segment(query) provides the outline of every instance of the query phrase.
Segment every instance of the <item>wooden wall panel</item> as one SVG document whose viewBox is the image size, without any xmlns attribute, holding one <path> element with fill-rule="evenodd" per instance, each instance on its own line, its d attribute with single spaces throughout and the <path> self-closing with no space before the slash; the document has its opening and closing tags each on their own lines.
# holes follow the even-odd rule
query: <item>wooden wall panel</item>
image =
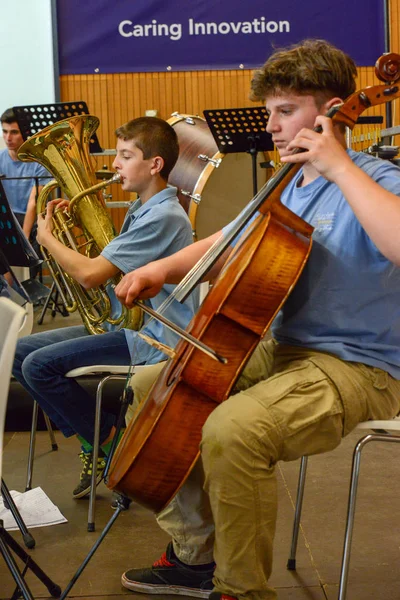
<svg viewBox="0 0 400 600">
<path fill-rule="evenodd" d="M 400 0 L 391 0 L 390 5 L 390 16 L 389 20 L 391 24 L 390 37 L 390 50 L 394 52 L 400 52 Z"/>
<path fill-rule="evenodd" d="M 85 100 L 91 112 L 100 118 L 100 126 L 98 132 L 100 142 L 104 148 L 110 149 L 115 147 L 115 128 L 130 119 L 144 115 L 146 109 L 157 109 L 160 117 L 167 120 L 174 111 L 191 115 L 202 115 L 203 109 L 232 108 L 252 105 L 248 98 L 252 71 L 238 70 L 180 72 L 128 73 L 71 75 L 60 77 L 61 101 Z M 390 0 L 391 51 L 400 52 L 400 0 Z M 360 149 L 369 145 L 379 138 L 379 126 L 362 126 L 354 129 L 354 149 Z M 359 68 L 358 89 L 377 83 L 373 66 Z M 95 168 L 101 168 L 104 164 L 111 168 L 113 158 L 106 156 L 95 158 Z M 122 192 L 116 184 L 111 191 L 115 200 L 127 200 L 130 196 Z M 112 214 L 115 224 L 119 228 L 125 210 L 113 209 Z M 381 106 L 368 110 L 365 114 L 385 115 L 385 108 Z M 399 122 L 398 101 L 393 104 L 393 125 Z"/>
</svg>

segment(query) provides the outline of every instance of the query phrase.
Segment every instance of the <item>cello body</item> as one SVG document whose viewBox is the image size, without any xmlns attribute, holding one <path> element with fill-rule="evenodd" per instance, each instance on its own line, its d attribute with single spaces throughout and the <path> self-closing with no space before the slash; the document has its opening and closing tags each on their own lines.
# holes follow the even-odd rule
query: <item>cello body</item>
<svg viewBox="0 0 400 600">
<path fill-rule="evenodd" d="M 295 285 L 305 265 L 311 249 L 312 227 L 281 204 L 280 196 L 290 179 L 286 164 L 281 170 L 285 174 L 279 179 L 276 175 L 270 179 L 271 189 L 266 190 L 257 209 L 261 214 L 244 232 L 188 329 L 190 333 L 227 359 L 227 364 L 220 364 L 182 340 L 177 346 L 175 358 L 169 360 L 122 438 L 112 461 L 107 485 L 155 512 L 159 512 L 167 505 L 184 482 L 198 457 L 202 428 L 208 416 L 219 403 L 227 399 L 246 363 Z M 366 109 L 400 97 L 400 86 L 395 83 L 400 77 L 400 55 L 389 53 L 382 56 L 376 63 L 376 75 L 385 84 L 368 87 L 351 95 L 344 104 L 332 108 L 331 119 L 353 129 L 360 114 Z M 290 164 L 292 177 L 297 168 Z"/>
<path fill-rule="evenodd" d="M 310 252 L 312 227 L 303 222 L 302 234 L 292 229 L 291 216 L 297 225 L 298 218 L 286 209 L 276 212 L 283 213 L 286 224 L 272 212 L 259 216 L 248 229 L 232 252 L 219 276 L 187 330 L 227 359 L 227 364 L 221 364 L 185 342 L 179 342 L 176 349 L 177 357 L 168 361 L 147 397 L 127 429 L 118 447 L 110 469 L 107 485 L 155 512 L 163 510 L 184 482 L 198 457 L 202 428 L 208 416 L 218 404 L 227 398 L 251 354 L 266 332 L 300 275 Z"/>
</svg>

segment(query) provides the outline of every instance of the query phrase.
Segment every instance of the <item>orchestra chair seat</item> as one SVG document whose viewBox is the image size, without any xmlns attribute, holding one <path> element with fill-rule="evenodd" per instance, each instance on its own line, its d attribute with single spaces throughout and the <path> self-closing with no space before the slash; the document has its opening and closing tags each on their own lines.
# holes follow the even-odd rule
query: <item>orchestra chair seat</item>
<svg viewBox="0 0 400 600">
<path fill-rule="evenodd" d="M 23 306 L 24 313 L 24 317 L 19 331 L 18 338 L 20 338 L 31 334 L 33 327 L 33 322 L 34 314 L 33 305 L 31 302 L 27 303 Z"/>
<path fill-rule="evenodd" d="M 100 418 L 103 399 L 104 386 L 110 381 L 115 380 L 125 381 L 130 369 L 129 365 L 93 365 L 76 368 L 66 373 L 66 377 L 83 378 L 90 376 L 101 377 L 96 390 L 96 403 L 93 452 L 93 465 L 97 464 L 99 449 Z M 30 438 L 26 489 L 31 489 L 33 470 L 34 453 L 36 433 L 36 424 L 38 408 L 37 402 L 34 402 L 34 406 L 31 433 Z M 95 522 L 94 518 L 95 512 L 96 490 L 96 470 L 93 468 L 93 477 L 91 489 L 89 497 L 88 522 L 87 528 L 90 532 L 95 530 Z M 133 374 L 146 367 L 144 366 L 135 366 L 131 369 Z M 47 415 L 43 413 L 48 418 Z"/>
<path fill-rule="evenodd" d="M 362 449 L 371 442 L 383 442 L 400 443 L 400 415 L 390 420 L 374 420 L 362 422 L 356 426 L 355 431 L 367 431 L 371 432 L 360 438 L 354 448 L 349 487 L 347 513 L 339 585 L 338 600 L 345 600 L 346 596 L 349 570 L 352 539 L 361 461 Z M 296 554 L 302 507 L 306 476 L 308 457 L 304 455 L 300 460 L 300 468 L 297 491 L 290 555 L 287 564 L 289 570 L 296 570 Z"/>
<path fill-rule="evenodd" d="M 19 330 L 18 338 L 28 335 L 32 332 L 34 315 L 33 306 L 32 302 L 27 302 L 23 308 L 25 312 L 24 318 Z M 26 281 L 30 276 L 30 271 L 28 267 L 20 267 L 12 266 L 13 271 L 19 282 Z"/>
<path fill-rule="evenodd" d="M 100 365 L 89 367 L 82 367 L 71 370 L 65 375 L 68 377 L 79 377 L 89 374 L 104 374 L 97 387 L 96 394 L 96 405 L 94 431 L 93 454 L 93 465 L 97 465 L 100 443 L 99 437 L 100 431 L 100 422 L 104 387 L 109 381 L 116 380 L 125 380 L 130 372 L 133 375 L 142 369 L 146 369 L 146 365 L 135 365 L 131 369 L 129 365 L 124 366 Z M 96 491 L 96 469 L 92 468 L 92 480 L 89 498 L 88 520 L 87 529 L 90 532 L 95 531 L 95 513 Z"/>
<path fill-rule="evenodd" d="M 16 345 L 20 328 L 24 318 L 25 313 L 24 309 L 19 306 L 14 302 L 4 297 L 0 297 L 0 380 L 2 383 L 0 387 L 0 480 L 1 478 L 4 427 L 10 380 Z"/>
</svg>

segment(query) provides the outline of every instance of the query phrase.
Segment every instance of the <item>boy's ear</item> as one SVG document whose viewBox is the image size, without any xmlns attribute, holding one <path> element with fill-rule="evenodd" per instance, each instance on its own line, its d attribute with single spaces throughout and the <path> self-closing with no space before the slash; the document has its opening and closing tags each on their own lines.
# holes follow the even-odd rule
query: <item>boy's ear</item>
<svg viewBox="0 0 400 600">
<path fill-rule="evenodd" d="M 152 174 L 156 174 L 161 172 L 164 166 L 164 160 L 161 156 L 157 156 L 152 158 L 153 162 L 152 168 L 151 170 Z"/>
<path fill-rule="evenodd" d="M 324 107 L 325 113 L 329 111 L 329 109 L 336 105 L 344 103 L 342 102 L 344 101 L 340 98 L 338 96 L 327 101 L 324 105 Z"/>
</svg>

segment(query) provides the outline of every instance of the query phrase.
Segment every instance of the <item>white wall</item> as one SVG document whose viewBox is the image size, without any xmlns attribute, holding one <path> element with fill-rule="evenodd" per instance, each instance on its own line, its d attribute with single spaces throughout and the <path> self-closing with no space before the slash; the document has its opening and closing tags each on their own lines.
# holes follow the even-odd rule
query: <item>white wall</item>
<svg viewBox="0 0 400 600">
<path fill-rule="evenodd" d="M 0 100 L 0 114 L 6 109 L 12 106 L 50 103 L 55 101 L 55 91 L 51 13 L 51 0 L 0 0 L 1 15 L 0 22 L 0 49 L 1 71 Z"/>
</svg>

